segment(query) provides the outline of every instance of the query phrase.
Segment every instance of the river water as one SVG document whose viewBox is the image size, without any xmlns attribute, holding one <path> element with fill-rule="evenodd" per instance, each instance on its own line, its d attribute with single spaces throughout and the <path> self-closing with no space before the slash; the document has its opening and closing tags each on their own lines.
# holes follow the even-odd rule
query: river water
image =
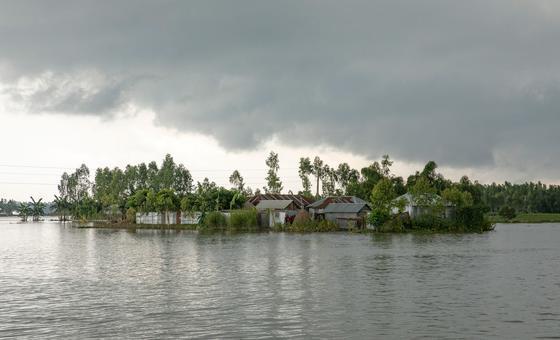
<svg viewBox="0 0 560 340">
<path fill-rule="evenodd" d="M 498 225 L 496 231 L 480 235 L 368 235 L 339 233 L 325 234 L 291 234 L 273 233 L 230 235 L 202 235 L 186 231 L 136 231 L 97 229 L 78 229 L 54 223 L 15 224 L 15 220 L 3 219 L 0 223 L 0 337 L 69 338 L 293 338 L 470 338 L 560 338 L 560 224 Z"/>
</svg>

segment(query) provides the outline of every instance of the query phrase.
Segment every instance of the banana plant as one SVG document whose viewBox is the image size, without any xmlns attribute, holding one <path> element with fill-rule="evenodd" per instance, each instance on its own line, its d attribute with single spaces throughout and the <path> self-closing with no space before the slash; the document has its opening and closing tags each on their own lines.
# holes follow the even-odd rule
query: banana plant
<svg viewBox="0 0 560 340">
<path fill-rule="evenodd" d="M 60 197 L 56 195 L 54 195 L 55 199 L 53 200 L 55 212 L 57 213 L 60 222 L 61 221 L 66 221 L 66 214 L 69 208 L 69 203 L 66 197 Z"/>
<path fill-rule="evenodd" d="M 20 203 L 18 211 L 19 215 L 21 218 L 23 222 L 27 222 L 28 218 L 31 213 L 31 208 L 29 204 L 24 202 L 22 203 Z"/>
<path fill-rule="evenodd" d="M 33 221 L 38 221 L 40 217 L 44 215 L 45 204 L 42 202 L 42 198 L 36 201 L 32 196 L 30 198 L 32 202 L 31 205 L 31 212 L 33 219 Z"/>
</svg>

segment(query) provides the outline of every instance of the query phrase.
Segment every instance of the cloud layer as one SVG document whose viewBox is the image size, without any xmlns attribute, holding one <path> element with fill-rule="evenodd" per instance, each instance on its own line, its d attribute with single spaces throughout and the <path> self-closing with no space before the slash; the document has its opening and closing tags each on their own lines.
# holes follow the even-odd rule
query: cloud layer
<svg viewBox="0 0 560 340">
<path fill-rule="evenodd" d="M 396 1 L 198 1 L 130 1 L 103 3 L 97 1 L 3 2 L 0 6 L 0 80 L 8 86 L 4 94 L 26 106 L 29 111 L 110 116 L 121 111 L 128 103 L 155 111 L 157 124 L 213 136 L 227 150 L 253 149 L 274 137 L 286 145 L 328 145 L 376 159 L 382 152 L 407 161 L 434 159 L 446 166 L 509 166 L 551 177 L 560 164 L 560 5 L 554 1 Z"/>
</svg>

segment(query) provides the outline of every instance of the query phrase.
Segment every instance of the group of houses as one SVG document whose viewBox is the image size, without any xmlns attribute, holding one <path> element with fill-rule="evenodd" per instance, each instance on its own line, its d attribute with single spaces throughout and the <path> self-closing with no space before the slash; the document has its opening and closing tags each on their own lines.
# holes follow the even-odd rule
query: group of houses
<svg viewBox="0 0 560 340">
<path fill-rule="evenodd" d="M 299 211 L 307 211 L 312 220 L 325 220 L 336 223 L 340 229 L 367 228 L 367 218 L 371 210 L 369 203 L 355 196 L 331 196 L 316 200 L 301 195 L 289 194 L 259 194 L 250 198 L 245 204 L 245 208 L 257 209 L 259 226 L 266 227 L 272 227 L 279 224 L 291 223 Z M 202 212 L 169 212 L 165 214 L 152 212 L 150 213 L 136 213 L 136 223 L 143 224 L 196 224 L 200 222 Z M 421 214 L 422 210 L 410 195 L 410 193 L 397 198 L 405 201 L 404 211 L 408 213 L 412 218 Z M 224 215 L 228 215 L 228 211 L 223 211 Z"/>
</svg>

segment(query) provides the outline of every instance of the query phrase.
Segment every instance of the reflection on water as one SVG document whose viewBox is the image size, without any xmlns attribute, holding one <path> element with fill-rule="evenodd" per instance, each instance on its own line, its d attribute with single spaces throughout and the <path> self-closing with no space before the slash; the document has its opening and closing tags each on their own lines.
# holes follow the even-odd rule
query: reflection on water
<svg viewBox="0 0 560 340">
<path fill-rule="evenodd" d="M 495 232 L 479 235 L 419 235 L 283 234 L 202 235 L 188 231 L 78 229 L 53 223 L 11 224 L 0 219 L 0 337 L 29 336 L 42 338 L 57 337 L 175 338 L 179 337 L 230 338 L 293 337 L 336 338 L 410 337 L 509 338 L 551 337 L 560 335 L 560 225 L 499 225 Z"/>
</svg>

